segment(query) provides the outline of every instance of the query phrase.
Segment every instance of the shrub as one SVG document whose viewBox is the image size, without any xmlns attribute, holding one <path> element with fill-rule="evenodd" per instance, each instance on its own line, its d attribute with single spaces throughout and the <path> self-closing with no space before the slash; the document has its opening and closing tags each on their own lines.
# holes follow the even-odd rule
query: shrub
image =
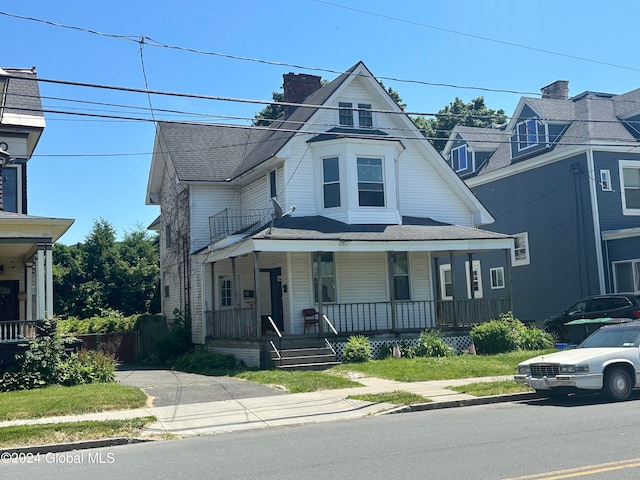
<svg viewBox="0 0 640 480">
<path fill-rule="evenodd" d="M 188 352 L 193 349 L 189 308 L 186 309 L 184 315 L 177 307 L 174 311 L 174 318 L 167 332 L 156 340 L 154 347 L 154 356 L 156 360 L 163 364 L 168 364 L 174 359 Z"/>
<path fill-rule="evenodd" d="M 415 347 L 405 340 L 401 340 L 400 342 L 389 344 L 385 344 L 381 346 L 378 352 L 377 359 L 382 360 L 393 356 L 394 346 L 397 344 L 402 358 L 415 358 Z"/>
<path fill-rule="evenodd" d="M 536 328 L 528 328 L 520 321 L 514 318 L 511 312 L 500 315 L 498 319 L 473 327 L 470 334 L 478 353 L 487 354 L 502 353 L 522 349 L 529 350 L 545 348 L 550 348 L 554 346 L 553 338 L 548 334 Z"/>
<path fill-rule="evenodd" d="M 443 357 L 455 355 L 454 349 L 445 342 L 438 331 L 432 330 L 426 330 L 419 335 L 418 343 L 415 348 L 415 355 L 421 357 Z"/>
<path fill-rule="evenodd" d="M 232 355 L 227 355 L 208 351 L 203 349 L 199 349 L 192 352 L 186 353 L 176 358 L 172 365 L 174 369 L 189 372 L 224 371 L 230 371 L 237 367 L 235 359 Z"/>
<path fill-rule="evenodd" d="M 372 350 L 370 342 L 368 338 L 362 335 L 349 336 L 342 353 L 343 359 L 345 363 L 357 363 L 369 361 L 372 357 Z"/>
</svg>

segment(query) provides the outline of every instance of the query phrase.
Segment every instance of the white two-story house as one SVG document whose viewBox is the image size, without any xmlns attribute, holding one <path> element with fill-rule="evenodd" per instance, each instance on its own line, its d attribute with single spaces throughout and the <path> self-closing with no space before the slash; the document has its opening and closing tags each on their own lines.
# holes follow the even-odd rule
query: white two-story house
<svg viewBox="0 0 640 480">
<path fill-rule="evenodd" d="M 461 326 L 485 321 L 510 308 L 507 271 L 503 271 L 503 296 L 489 300 L 482 296 L 482 283 L 487 284 L 492 265 L 481 265 L 472 257 L 476 252 L 498 251 L 501 265 L 510 257 L 512 237 L 476 228 L 493 221 L 490 214 L 427 141 L 361 61 L 323 87 L 319 76 L 284 74 L 285 116 L 266 127 L 166 122 L 157 125 L 146 203 L 161 206 L 161 215 L 151 227 L 161 232 L 162 312 L 170 318 L 175 310 L 190 310 L 194 342 L 232 352 L 250 364 L 258 365 L 262 337 L 275 329 L 288 336 L 323 334 L 334 327 L 339 334 L 417 331 L 430 327 Z M 304 309 L 316 309 L 320 322 L 312 328 L 305 324 Z M 450 267 L 466 273 L 467 283 L 456 282 Z"/>
</svg>

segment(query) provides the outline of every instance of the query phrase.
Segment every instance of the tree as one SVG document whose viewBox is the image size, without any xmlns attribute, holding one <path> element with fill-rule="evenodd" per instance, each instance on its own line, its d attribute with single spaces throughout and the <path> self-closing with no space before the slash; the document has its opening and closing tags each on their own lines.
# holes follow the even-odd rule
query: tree
<svg viewBox="0 0 640 480">
<path fill-rule="evenodd" d="M 436 149 L 441 153 L 444 148 L 451 132 L 456 125 L 460 125 L 474 127 L 487 127 L 493 124 L 503 124 L 506 120 L 506 115 L 503 109 L 496 110 L 490 109 L 485 104 L 484 97 L 480 96 L 465 104 L 460 98 L 456 97 L 454 101 L 437 112 L 434 119 L 428 119 L 422 116 L 413 117 L 412 119 L 416 125 L 431 142 Z"/>
<path fill-rule="evenodd" d="M 268 104 L 259 112 L 254 115 L 253 126 L 268 126 L 275 120 L 284 116 L 285 106 L 277 104 Z M 284 102 L 284 93 L 282 92 L 272 91 L 272 98 L 274 102 Z"/>
<path fill-rule="evenodd" d="M 141 228 L 127 233 L 121 242 L 117 242 L 115 230 L 109 222 L 102 219 L 95 223 L 85 242 L 70 246 L 55 244 L 53 249 L 55 298 L 54 311 L 57 315 L 68 315 L 84 318 L 98 315 L 105 310 L 116 310 L 125 315 L 157 311 L 159 305 L 157 301 L 159 273 L 159 258 L 157 237 L 151 237 L 149 233 Z"/>
</svg>

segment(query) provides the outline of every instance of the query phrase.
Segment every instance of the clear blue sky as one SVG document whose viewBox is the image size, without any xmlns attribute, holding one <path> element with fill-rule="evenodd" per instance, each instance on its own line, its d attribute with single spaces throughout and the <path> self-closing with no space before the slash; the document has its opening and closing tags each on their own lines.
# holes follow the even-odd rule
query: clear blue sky
<svg viewBox="0 0 640 480">
<path fill-rule="evenodd" d="M 337 0 L 332 3 L 310 0 L 135 1 L 112 0 L 108 2 L 35 0 L 3 3 L 0 11 L 119 36 L 147 37 L 167 45 L 341 72 L 362 59 L 375 76 L 536 94 L 540 88 L 558 79 L 569 80 L 570 96 L 587 90 L 621 93 L 640 87 L 640 65 L 637 52 L 637 22 L 640 6 L 634 0 L 516 2 L 512 0 L 480 2 L 476 0 L 421 1 Z M 115 226 L 119 236 L 140 226 L 147 227 L 160 211 L 143 204 L 154 138 L 154 123 L 46 113 L 47 126 L 29 166 L 29 214 L 76 219 L 74 225 L 60 241 L 67 244 L 83 241 L 97 219 L 104 218 Z M 146 88 L 138 42 L 2 15 L 0 24 L 4 45 L 0 67 L 36 67 L 40 78 L 139 88 Z M 149 89 L 238 98 L 269 100 L 287 72 L 310 73 L 333 79 L 338 74 L 147 45 L 141 50 Z M 45 109 L 149 118 L 147 95 L 46 83 L 39 85 Z M 503 108 L 509 116 L 522 95 L 385 80 L 385 84 L 398 91 L 411 112 L 434 113 L 458 96 L 466 102 L 482 94 L 491 108 Z M 252 117 L 261 105 L 152 96 L 150 101 L 155 109 L 171 109 L 198 115 L 156 112 L 156 119 L 196 119 L 226 122 L 221 116 Z M 128 108 L 68 101 L 77 100 L 124 105 Z"/>
</svg>

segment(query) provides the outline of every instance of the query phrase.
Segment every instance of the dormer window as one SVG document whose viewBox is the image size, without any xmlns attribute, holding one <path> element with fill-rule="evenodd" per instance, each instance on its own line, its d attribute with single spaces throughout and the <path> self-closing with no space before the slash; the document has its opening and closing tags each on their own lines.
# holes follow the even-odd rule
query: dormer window
<svg viewBox="0 0 640 480">
<path fill-rule="evenodd" d="M 357 158 L 358 186 L 359 206 L 385 207 L 385 203 L 382 158 Z"/>
<path fill-rule="evenodd" d="M 454 171 L 458 172 L 466 170 L 468 167 L 467 153 L 467 149 L 466 145 L 462 145 L 451 150 L 451 164 Z"/>
<path fill-rule="evenodd" d="M 339 102 L 339 124 L 342 126 L 351 127 L 355 126 L 357 120 L 357 126 L 361 128 L 368 128 L 373 127 L 372 104 L 357 103 L 357 110 L 353 110 L 353 104 L 350 102 Z"/>
<path fill-rule="evenodd" d="M 529 119 L 522 122 L 520 122 L 516 125 L 518 148 L 519 151 L 535 146 L 539 143 L 539 122 L 535 119 Z"/>
</svg>

